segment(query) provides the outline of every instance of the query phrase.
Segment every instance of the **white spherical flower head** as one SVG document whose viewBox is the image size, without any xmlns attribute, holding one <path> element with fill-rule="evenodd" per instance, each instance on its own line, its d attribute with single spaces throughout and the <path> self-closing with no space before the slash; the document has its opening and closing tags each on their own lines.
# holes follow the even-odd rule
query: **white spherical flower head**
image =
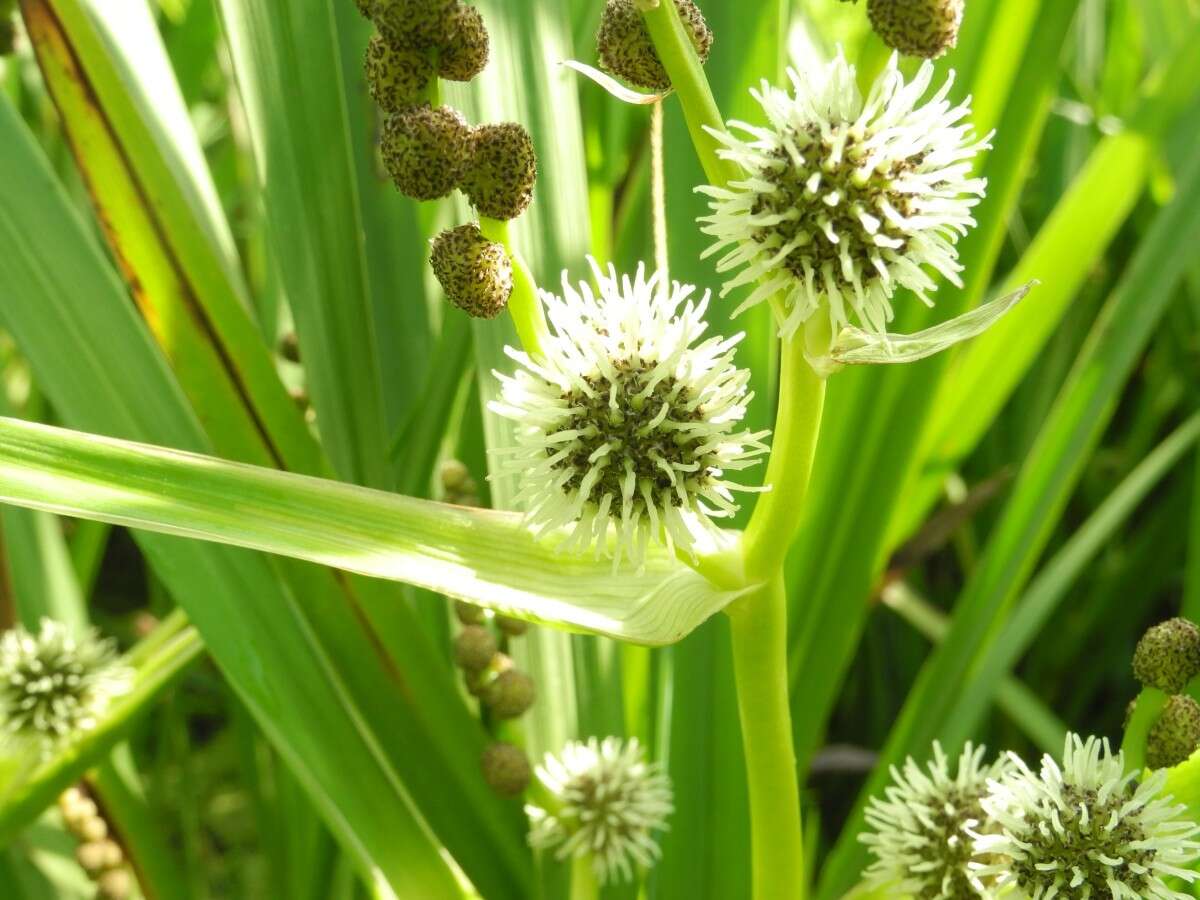
<svg viewBox="0 0 1200 900">
<path fill-rule="evenodd" d="M 10 739 L 32 742 L 47 754 L 62 742 L 94 727 L 113 698 L 127 692 L 131 687 L 132 671 L 118 662 L 113 641 L 101 639 L 94 629 L 77 634 L 61 622 L 43 619 L 36 635 L 20 627 L 7 631 L 0 639 L 0 726 Z"/>
<path fill-rule="evenodd" d="M 985 747 L 964 746 L 952 775 L 949 760 L 939 744 L 933 744 L 934 760 L 925 768 L 909 758 L 902 769 L 892 767 L 893 784 L 886 789 L 883 798 L 872 798 L 864 813 L 871 831 L 859 837 L 876 859 L 864 875 L 873 887 L 890 888 L 894 893 L 926 900 L 966 900 L 989 895 L 969 866 L 975 856 L 972 833 L 986 826 L 981 800 L 987 794 L 989 781 L 1004 775 L 1010 764 L 1005 760 L 984 764 Z"/>
<path fill-rule="evenodd" d="M 646 763 L 638 741 L 608 737 L 602 741 L 570 742 L 559 755 L 548 754 L 536 773 L 542 787 L 548 792 L 553 810 L 530 804 L 525 809 L 531 820 L 530 845 L 541 848 L 556 848 L 556 859 L 591 855 L 593 868 L 601 884 L 619 878 L 629 881 L 634 875 L 633 864 L 649 868 L 661 854 L 653 833 L 664 828 L 673 808 L 670 779 L 657 765 Z"/>
<path fill-rule="evenodd" d="M 542 292 L 552 331 L 536 356 L 510 349 L 506 352 L 522 366 L 511 378 L 496 372 L 503 390 L 491 410 L 516 422 L 516 446 L 501 450 L 498 472 L 516 474 L 520 484 L 519 498 L 530 524 L 542 535 L 570 525 L 562 550 L 609 552 L 609 525 L 616 533 L 614 565 L 624 556 L 639 565 L 651 538 L 693 555 L 696 544 L 720 537 L 712 519 L 735 514 L 734 490 L 750 490 L 726 479 L 725 472 L 750 467 L 767 448 L 761 441 L 768 432 L 735 431 L 753 394 L 747 391 L 749 372 L 733 367 L 734 348 L 743 336 L 703 338 L 708 294 L 698 302 L 692 298 L 694 287 L 674 283 L 668 291 L 658 273 L 647 279 L 641 265 L 633 278 L 602 270 L 592 261 L 598 291 L 583 283 L 574 288 L 564 275 L 562 297 Z"/>
<path fill-rule="evenodd" d="M 1066 897 L 1091 900 L 1185 900 L 1192 895 L 1175 890 L 1168 881 L 1176 878 L 1193 883 L 1200 875 L 1189 867 L 1200 855 L 1200 845 L 1195 838 L 1200 829 L 1163 791 L 1165 772 L 1161 770 L 1137 783 L 1138 773 L 1125 774 L 1123 754 L 1112 754 L 1107 741 L 1068 735 L 1061 766 L 1047 754 L 1037 774 L 1014 756 L 1015 774 L 994 784 L 982 805 L 1000 827 L 998 833 L 978 836 L 975 849 L 982 854 L 997 854 L 997 861 L 978 867 L 977 873 L 994 875 L 999 888 L 1015 887 L 1017 896 L 1038 900 Z"/>
<path fill-rule="evenodd" d="M 970 210 L 984 194 L 985 179 L 971 177 L 972 158 L 988 141 L 976 141 L 968 124 L 969 104 L 953 105 L 947 98 L 953 77 L 922 103 L 934 75 L 934 65 L 926 60 L 911 83 L 906 83 L 894 55 L 864 101 L 857 87 L 855 70 L 840 54 L 827 65 L 805 72 L 789 71 L 794 93 L 763 84 L 751 92 L 767 114 L 768 128 L 732 121 L 729 126 L 741 134 L 711 132 L 723 145 L 718 154 L 736 163 L 746 175 L 723 187 L 705 186 L 698 189 L 710 197 L 711 214 L 700 219 L 703 231 L 717 239 L 704 255 L 720 254 L 718 272 L 740 270 L 724 285 L 722 296 L 741 285 L 758 284 L 735 313 L 777 295 L 783 298 L 782 334 L 790 335 L 814 314 L 828 315 L 834 335 L 854 317 L 865 330 L 882 335 L 892 316 L 891 299 L 898 288 L 908 288 L 929 305 L 937 274 L 961 287 L 955 242 L 974 222 Z"/>
</svg>

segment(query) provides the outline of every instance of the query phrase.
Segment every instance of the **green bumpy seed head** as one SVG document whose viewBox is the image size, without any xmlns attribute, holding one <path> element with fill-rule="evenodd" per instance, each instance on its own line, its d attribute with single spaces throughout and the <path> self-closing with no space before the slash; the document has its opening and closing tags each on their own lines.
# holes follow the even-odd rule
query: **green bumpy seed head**
<svg viewBox="0 0 1200 900">
<path fill-rule="evenodd" d="M 503 742 L 496 742 L 486 747 L 481 756 L 480 764 L 484 779 L 492 790 L 504 797 L 514 797 L 524 792 L 532 777 L 532 770 L 528 759 L 521 749 L 511 744 Z"/>
<path fill-rule="evenodd" d="M 867 14 L 873 28 L 886 45 L 905 55 L 932 59 L 940 57 L 956 45 L 964 8 L 964 0 L 868 0 Z"/>
<path fill-rule="evenodd" d="M 385 167 L 400 191 L 414 200 L 431 200 L 445 197 L 458 185 L 471 158 L 471 129 L 459 112 L 447 106 L 433 108 L 423 104 L 390 114 L 386 121 L 381 141 L 381 151 Z"/>
<path fill-rule="evenodd" d="M 364 65 L 370 95 L 386 113 L 395 113 L 418 104 L 433 74 L 433 67 L 427 51 L 402 48 L 391 45 L 382 35 L 376 34 L 368 42 Z"/>
<path fill-rule="evenodd" d="M 489 629 L 481 625 L 466 625 L 460 632 L 455 641 L 454 652 L 456 663 L 465 671 L 476 673 L 482 671 L 490 664 L 498 649 L 497 641 Z"/>
<path fill-rule="evenodd" d="M 483 237 L 477 225 L 472 223 L 443 231 L 434 239 L 431 252 L 431 266 L 448 299 L 457 307 L 474 318 L 491 319 L 503 311 L 506 306 L 513 287 L 512 265 L 504 246 Z"/>
<path fill-rule="evenodd" d="M 426 50 L 441 47 L 446 41 L 457 0 L 374 0 L 371 11 L 371 16 L 380 32 L 395 46 Z"/>
<path fill-rule="evenodd" d="M 474 131 L 472 161 L 462 180 L 461 187 L 480 214 L 493 219 L 510 220 L 520 215 L 529 206 L 537 176 L 537 158 L 531 137 L 523 127 L 516 123 L 482 125 Z"/>
<path fill-rule="evenodd" d="M 1189 695 L 1174 695 L 1168 698 L 1158 720 L 1149 732 L 1146 749 L 1146 765 L 1153 769 L 1173 767 L 1188 759 L 1200 746 L 1200 705 Z"/>
<path fill-rule="evenodd" d="M 447 36 L 438 53 L 438 74 L 443 78 L 456 81 L 470 81 L 484 69 L 489 59 L 489 36 L 480 14 L 473 6 L 458 5 L 452 12 Z"/>
<path fill-rule="evenodd" d="M 1133 659 L 1133 672 L 1137 680 L 1144 686 L 1157 688 L 1169 694 L 1179 694 L 1193 677 L 1200 673 L 1200 628 L 1185 618 L 1173 618 L 1148 629 L 1137 645 Z"/>
<path fill-rule="evenodd" d="M 649 90 L 664 91 L 671 88 L 671 81 L 656 52 L 641 13 L 632 0 L 608 0 L 603 13 L 597 39 L 600 67 L 607 72 L 635 86 Z M 699 8 L 690 0 L 675 0 L 676 9 L 702 63 L 706 61 L 710 53 L 713 36 Z"/>
<path fill-rule="evenodd" d="M 509 669 L 498 674 L 486 687 L 484 693 L 484 700 L 490 710 L 497 718 L 504 719 L 516 718 L 525 713 L 533 704 L 536 697 L 536 688 L 533 679 L 527 674 L 516 669 Z"/>
</svg>

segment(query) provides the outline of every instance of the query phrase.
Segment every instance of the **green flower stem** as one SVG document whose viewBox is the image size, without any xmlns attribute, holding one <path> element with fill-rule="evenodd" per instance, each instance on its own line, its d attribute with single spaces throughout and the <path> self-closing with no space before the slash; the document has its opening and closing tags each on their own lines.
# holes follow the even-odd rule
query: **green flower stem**
<svg viewBox="0 0 1200 900">
<path fill-rule="evenodd" d="M 508 222 L 480 216 L 480 230 L 485 237 L 504 246 L 512 262 L 514 278 L 513 290 L 507 306 L 524 350 L 533 356 L 542 353 L 542 342 L 548 331 L 543 308 L 537 292 L 537 285 L 524 261 L 512 246 Z"/>
<path fill-rule="evenodd" d="M 643 17 L 657 53 L 679 98 L 694 146 L 706 175 L 713 185 L 722 185 L 739 175 L 736 165 L 717 156 L 719 143 L 705 128 L 724 132 L 725 125 L 694 47 L 680 19 L 674 2 L 663 0 L 650 7 L 641 2 Z"/>
<path fill-rule="evenodd" d="M 589 853 L 574 858 L 571 867 L 571 877 L 570 900 L 598 900 L 600 894 L 598 882 L 592 867 L 592 857 Z"/>
<path fill-rule="evenodd" d="M 1157 720 L 1167 700 L 1167 694 L 1156 688 L 1148 687 L 1143 689 L 1135 701 L 1135 705 L 1122 739 L 1121 750 L 1124 755 L 1126 773 L 1139 772 L 1145 767 L 1146 744 L 1150 730 Z"/>
<path fill-rule="evenodd" d="M 806 349 L 816 357 L 827 352 L 830 339 L 829 323 L 825 316 L 815 315 L 806 324 L 804 335 L 782 343 L 779 403 L 776 419 L 776 429 L 764 483 L 772 487 L 759 498 L 746 530 L 743 543 L 747 578 L 764 581 L 780 569 L 798 528 L 816 449 L 825 395 L 825 380 L 816 374 L 805 358 Z"/>
<path fill-rule="evenodd" d="M 804 860 L 800 800 L 788 699 L 786 596 L 782 574 L 777 574 L 768 584 L 736 601 L 727 610 L 731 625 L 733 656 L 748 779 L 751 828 L 753 898 L 760 900 L 801 900 L 805 895 Z"/>
</svg>

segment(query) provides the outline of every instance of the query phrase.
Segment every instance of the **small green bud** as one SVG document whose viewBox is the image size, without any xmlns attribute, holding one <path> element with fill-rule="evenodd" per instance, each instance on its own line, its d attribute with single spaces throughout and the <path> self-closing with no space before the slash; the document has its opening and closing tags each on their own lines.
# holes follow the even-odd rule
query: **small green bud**
<svg viewBox="0 0 1200 900">
<path fill-rule="evenodd" d="M 468 625 L 461 630 L 455 641 L 454 651 L 457 664 L 467 672 L 478 673 L 489 665 L 498 648 L 496 639 L 490 630 L 480 625 Z"/>
<path fill-rule="evenodd" d="M 98 810 L 96 805 L 92 800 L 77 789 L 74 789 L 69 799 L 65 793 L 60 799 L 60 808 L 67 828 L 77 836 L 86 823 L 98 816 Z"/>
<path fill-rule="evenodd" d="M 460 460 L 451 458 L 443 460 L 439 467 L 439 479 L 444 491 L 459 491 L 470 479 L 470 472 L 467 466 Z"/>
<path fill-rule="evenodd" d="M 1177 694 L 1168 698 L 1158 719 L 1148 734 L 1146 749 L 1146 765 L 1153 769 L 1172 767 L 1188 759 L 1200 746 L 1200 705 L 1190 696 Z"/>
<path fill-rule="evenodd" d="M 1169 694 L 1179 694 L 1193 677 L 1200 673 L 1200 628 L 1185 618 L 1174 618 L 1149 628 L 1138 643 L 1133 659 L 1133 672 L 1136 679 L 1144 686 L 1157 688 Z"/>
<path fill-rule="evenodd" d="M 101 841 L 108 837 L 108 826 L 104 818 L 97 815 L 84 820 L 74 832 L 84 842 L 96 842 Z"/>
<path fill-rule="evenodd" d="M 533 189 L 537 176 L 537 158 L 531 137 L 521 125 L 514 123 L 482 125 L 475 130 L 473 137 L 473 156 L 469 167 L 462 180 L 462 188 L 481 215 L 494 219 L 509 220 L 518 217 L 531 202 Z"/>
<path fill-rule="evenodd" d="M 396 46 L 424 50 L 439 47 L 446 41 L 453 11 L 457 0 L 373 0 L 372 16 L 380 32 Z"/>
<path fill-rule="evenodd" d="M 390 114 L 386 121 L 381 141 L 381 149 L 385 167 L 400 191 L 410 197 L 420 200 L 432 200 L 446 196 L 458 185 L 471 158 L 471 129 L 461 115 L 454 109 L 444 106 L 432 108 L 426 104 Z"/>
<path fill-rule="evenodd" d="M 121 848 L 114 842 L 110 840 L 81 843 L 76 849 L 76 858 L 80 866 L 90 877 L 94 878 L 102 872 L 118 867 L 123 863 L 124 857 Z"/>
<path fill-rule="evenodd" d="M 964 0 L 868 0 L 867 14 L 873 28 L 886 45 L 906 55 L 932 59 L 940 57 L 956 45 L 964 9 Z"/>
<path fill-rule="evenodd" d="M 130 896 L 132 887 L 132 877 L 126 868 L 118 868 L 106 872 L 97 879 L 98 895 L 98 900 L 125 900 Z"/>
<path fill-rule="evenodd" d="M 431 266 L 448 299 L 457 307 L 475 318 L 492 319 L 505 309 L 513 287 L 512 265 L 504 246 L 484 238 L 477 225 L 473 223 L 442 231 L 433 241 L 431 253 Z"/>
<path fill-rule="evenodd" d="M 427 51 L 395 47 L 377 33 L 368 42 L 364 65 L 369 92 L 383 110 L 390 113 L 401 111 L 419 102 L 433 74 L 433 67 Z"/>
<path fill-rule="evenodd" d="M 484 700 L 491 712 L 498 718 L 505 719 L 516 718 L 523 714 L 533 705 L 536 695 L 535 683 L 529 675 L 514 668 L 500 673 L 485 687 Z"/>
<path fill-rule="evenodd" d="M 502 632 L 510 636 L 520 636 L 526 633 L 528 629 L 528 623 L 522 620 L 517 619 L 504 616 L 496 616 L 496 623 Z"/>
<path fill-rule="evenodd" d="M 480 607 L 462 600 L 455 600 L 454 607 L 457 618 L 464 625 L 483 625 L 486 620 L 486 615 L 484 610 Z"/>
<path fill-rule="evenodd" d="M 473 6 L 457 5 L 451 14 L 447 37 L 438 54 L 438 74 L 443 78 L 456 81 L 470 81 L 484 69 L 489 59 L 489 36 L 480 14 Z"/>
<path fill-rule="evenodd" d="M 509 743 L 497 742 L 486 747 L 481 756 L 481 768 L 484 779 L 493 790 L 505 797 L 514 797 L 522 793 L 528 785 L 532 775 L 530 763 L 521 749 Z"/>
<path fill-rule="evenodd" d="M 633 0 L 608 0 L 602 16 L 597 38 L 600 67 L 607 72 L 637 87 L 658 91 L 671 89 L 671 81 L 657 54 L 641 13 Z M 705 63 L 710 53 L 713 36 L 699 8 L 690 0 L 675 0 L 676 9 L 701 61 Z"/>
</svg>

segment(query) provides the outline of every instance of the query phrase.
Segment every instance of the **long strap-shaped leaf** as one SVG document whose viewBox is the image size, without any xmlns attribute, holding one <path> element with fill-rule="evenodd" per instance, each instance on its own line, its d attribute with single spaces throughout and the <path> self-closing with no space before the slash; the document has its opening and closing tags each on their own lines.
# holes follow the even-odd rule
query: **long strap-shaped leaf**
<svg viewBox="0 0 1200 900">
<path fill-rule="evenodd" d="M 663 552 L 651 553 L 643 572 L 614 575 L 611 562 L 556 554 L 551 543 L 536 541 L 516 514 L 449 506 L 341 483 L 219 460 L 215 458 L 0 417 L 0 499 L 18 505 L 266 551 L 372 576 L 405 582 L 533 620 L 649 644 L 675 642 L 735 598 L 736 593 L 720 590 Z"/>
</svg>

